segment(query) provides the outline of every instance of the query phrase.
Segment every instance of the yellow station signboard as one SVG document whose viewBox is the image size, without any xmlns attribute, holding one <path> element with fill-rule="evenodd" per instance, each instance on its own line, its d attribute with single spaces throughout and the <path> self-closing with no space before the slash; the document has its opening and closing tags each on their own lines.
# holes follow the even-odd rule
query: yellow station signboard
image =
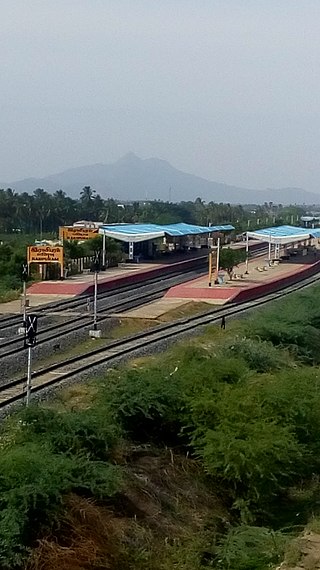
<svg viewBox="0 0 320 570">
<path fill-rule="evenodd" d="M 58 263 L 63 267 L 63 247 L 59 246 L 53 246 L 55 247 L 47 246 L 29 246 L 27 249 L 27 260 L 28 264 L 33 263 Z"/>
<path fill-rule="evenodd" d="M 59 227 L 59 239 L 64 240 L 73 240 L 78 241 L 90 239 L 95 238 L 98 234 L 98 228 L 88 228 L 72 226 L 68 227 L 69 226 Z"/>
</svg>

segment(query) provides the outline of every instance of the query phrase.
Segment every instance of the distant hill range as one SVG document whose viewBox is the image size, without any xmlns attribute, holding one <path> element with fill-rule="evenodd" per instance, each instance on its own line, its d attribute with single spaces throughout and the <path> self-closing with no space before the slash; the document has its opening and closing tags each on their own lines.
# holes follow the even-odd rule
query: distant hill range
<svg viewBox="0 0 320 570">
<path fill-rule="evenodd" d="M 194 200 L 199 196 L 207 202 L 211 201 L 238 204 L 260 204 L 266 202 L 270 202 L 286 204 L 320 204 L 320 195 L 306 191 L 300 188 L 288 188 L 257 190 L 238 187 L 212 181 L 178 170 L 166 161 L 157 158 L 141 159 L 133 153 L 129 153 L 112 164 L 97 164 L 70 169 L 44 178 L 31 178 L 12 182 L 0 183 L 1 188 L 12 188 L 18 192 L 26 192 L 31 193 L 37 188 L 42 188 L 49 192 L 53 192 L 60 189 L 64 190 L 69 196 L 78 197 L 83 186 L 90 186 L 98 192 L 103 198 L 112 197 L 120 201 L 147 200 L 157 199 L 176 202 Z"/>
</svg>

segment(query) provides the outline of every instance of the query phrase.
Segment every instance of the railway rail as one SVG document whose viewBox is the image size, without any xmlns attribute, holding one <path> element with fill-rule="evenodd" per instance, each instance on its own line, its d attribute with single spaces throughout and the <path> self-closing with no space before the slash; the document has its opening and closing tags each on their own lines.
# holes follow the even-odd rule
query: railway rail
<svg viewBox="0 0 320 570">
<path fill-rule="evenodd" d="M 40 318 L 49 315 L 58 310 L 69 310 L 85 308 L 87 304 L 88 300 L 92 298 L 92 294 L 87 294 L 76 298 L 51 302 L 35 309 L 35 310 Z M 161 276 L 152 276 L 148 279 L 137 283 L 133 285 L 124 283 L 123 285 L 117 285 L 116 287 L 112 287 L 107 291 L 103 293 L 99 293 L 99 301 L 112 298 L 112 297 L 128 291 L 132 291 L 138 289 L 147 285 L 151 285 L 165 279 L 181 275 L 181 270 L 173 271 L 168 269 L 168 273 Z M 9 316 L 0 316 L 0 332 L 11 327 L 18 326 L 21 324 L 21 315 L 11 315 Z M 207 267 L 207 255 L 190 259 L 190 263 L 198 262 L 199 264 L 198 269 L 205 268 Z M 267 252 L 267 246 L 262 244 L 258 247 L 256 247 L 252 253 L 252 257 L 256 257 Z M 197 268 L 192 268 L 184 270 L 184 275 L 188 275 L 189 279 L 189 272 L 193 271 Z"/>
<path fill-rule="evenodd" d="M 275 293 L 270 293 L 263 297 L 255 300 L 236 305 L 228 305 L 202 315 L 186 318 L 159 326 L 155 329 L 140 333 L 124 339 L 112 342 L 103 347 L 97 348 L 81 356 L 73 357 L 34 372 L 32 376 L 32 394 L 54 387 L 62 382 L 96 370 L 102 367 L 125 358 L 130 354 L 136 354 L 142 350 L 147 351 L 151 346 L 154 351 L 156 346 L 173 338 L 176 339 L 188 333 L 192 333 L 206 325 L 215 323 L 223 317 L 231 318 L 264 305 L 273 300 L 284 297 L 291 293 L 309 286 L 319 281 L 319 275 L 315 275 Z M 22 377 L 9 382 L 0 388 L 0 408 L 22 401 L 25 396 L 25 389 L 26 377 Z"/>
<path fill-rule="evenodd" d="M 97 322 L 101 322 L 107 318 L 112 314 L 116 314 L 154 301 L 162 297 L 164 292 L 168 290 L 173 285 L 183 281 L 197 277 L 204 273 L 199 270 L 187 272 L 177 280 L 177 276 L 173 277 L 168 277 L 161 282 L 151 291 L 142 292 L 139 287 L 128 299 L 128 293 L 121 293 L 126 297 L 119 300 L 117 293 L 113 296 L 115 297 L 111 302 L 109 296 L 105 297 L 107 301 L 103 308 L 100 298 L 99 303 L 99 307 L 100 315 L 98 312 Z M 38 345 L 48 341 L 60 339 L 66 334 L 80 330 L 85 326 L 90 325 L 92 321 L 92 315 L 83 313 L 79 316 L 73 315 L 71 321 L 57 323 L 49 325 L 38 332 Z M 0 358 L 16 355 L 24 349 L 23 342 L 23 337 L 16 334 L 13 338 L 3 339 L 0 345 Z M 149 285 L 143 284 L 146 289 Z"/>
<path fill-rule="evenodd" d="M 104 312 L 103 316 L 98 316 L 98 322 L 102 321 L 107 317 L 106 312 L 116 314 L 149 303 L 158 299 L 172 286 L 199 276 L 205 272 L 205 266 L 202 268 L 186 270 L 182 275 L 181 272 L 176 272 L 165 275 L 160 279 L 155 277 L 134 286 L 130 285 L 116 290 L 99 295 L 99 313 Z M 81 330 L 84 326 L 89 325 L 92 317 L 89 313 L 85 313 L 80 316 L 72 315 L 72 320 L 68 322 L 51 323 L 39 331 L 38 340 L 38 344 L 42 344 L 57 339 L 61 339 L 64 335 Z M 6 331 L 10 331 L 15 326 L 21 325 L 21 317 L 19 316 L 12 321 L 0 322 L 0 335 L 5 335 L 1 340 L 0 349 L 0 358 L 16 355 L 24 349 L 22 339 L 16 332 L 11 338 L 6 337 Z M 87 305 L 88 296 L 84 299 L 74 299 L 69 302 L 63 300 L 61 305 L 67 310 L 83 307 Z M 50 305 L 48 313 L 46 306 L 38 309 L 39 318 L 54 314 L 53 309 L 57 310 L 61 304 Z M 254 252 L 254 256 L 260 255 L 266 250 L 263 247 Z M 152 291 L 148 291 L 149 286 L 153 287 Z M 203 260 L 206 261 L 206 255 Z"/>
<path fill-rule="evenodd" d="M 150 277 L 149 279 L 139 282 L 133 285 L 129 284 L 118 285 L 114 288 L 110 288 L 107 292 L 99 293 L 99 303 L 105 299 L 109 299 L 124 292 L 131 292 L 147 285 L 151 285 L 172 277 L 181 275 L 181 269 L 175 272 L 169 269 L 167 274 L 163 274 L 161 277 L 157 276 Z M 58 310 L 69 310 L 85 308 L 89 299 L 92 299 L 92 294 L 87 294 L 73 299 L 55 301 L 34 309 L 40 318 L 47 316 Z M 0 337 L 6 329 L 21 326 L 21 315 L 11 315 L 9 316 L 0 316 Z M 190 263 L 199 262 L 198 269 L 207 268 L 207 255 L 190 259 Z M 267 252 L 267 245 L 261 244 L 252 251 L 252 257 L 257 257 Z M 190 279 L 190 272 L 195 271 L 196 268 L 191 268 L 184 271 L 184 275 L 188 275 L 188 279 Z"/>
</svg>

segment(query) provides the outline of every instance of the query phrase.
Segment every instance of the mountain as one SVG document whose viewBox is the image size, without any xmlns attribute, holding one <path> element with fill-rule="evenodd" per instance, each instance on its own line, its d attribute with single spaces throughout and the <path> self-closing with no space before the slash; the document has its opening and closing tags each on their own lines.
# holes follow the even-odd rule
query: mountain
<svg viewBox="0 0 320 570">
<path fill-rule="evenodd" d="M 248 189 L 208 180 L 182 171 L 175 168 L 168 162 L 157 158 L 141 159 L 133 153 L 129 153 L 112 164 L 96 164 L 69 169 L 60 173 L 41 178 L 32 178 L 1 184 L 1 188 L 11 187 L 19 192 L 32 192 L 37 188 L 43 188 L 50 193 L 62 188 L 69 196 L 78 197 L 83 186 L 91 186 L 104 198 L 113 197 L 120 201 L 154 199 L 168 200 L 176 202 L 184 200 L 194 200 L 198 196 L 207 202 L 211 201 L 247 204 L 257 204 L 271 201 L 275 203 L 320 204 L 320 195 L 309 192 L 299 188 L 268 189 L 264 190 Z"/>
</svg>

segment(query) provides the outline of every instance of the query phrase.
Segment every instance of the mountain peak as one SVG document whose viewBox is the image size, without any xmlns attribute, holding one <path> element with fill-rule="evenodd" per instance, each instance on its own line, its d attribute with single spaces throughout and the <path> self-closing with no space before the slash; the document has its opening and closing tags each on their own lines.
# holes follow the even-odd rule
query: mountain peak
<svg viewBox="0 0 320 570">
<path fill-rule="evenodd" d="M 124 155 L 119 159 L 116 162 L 116 164 L 126 163 L 130 164 L 134 163 L 141 162 L 142 159 L 135 154 L 134 152 L 130 151 Z"/>
<path fill-rule="evenodd" d="M 89 165 L 71 169 L 40 179 L 31 179 L 8 183 L 1 186 L 14 188 L 18 192 L 33 192 L 37 187 L 45 189 L 50 192 L 62 189 L 72 196 L 78 196 L 81 189 L 86 185 L 91 185 L 102 197 L 111 196 L 120 200 L 135 200 L 144 199 L 145 195 L 150 199 L 168 199 L 168 191 L 175 202 L 193 200 L 198 196 L 208 202 L 224 202 L 248 204 L 260 204 L 266 201 L 285 204 L 302 203 L 316 204 L 320 203 L 320 196 L 297 188 L 257 190 L 234 186 L 212 181 L 178 170 L 167 161 L 156 157 L 142 159 L 133 152 L 128 152 L 115 163 Z"/>
</svg>

